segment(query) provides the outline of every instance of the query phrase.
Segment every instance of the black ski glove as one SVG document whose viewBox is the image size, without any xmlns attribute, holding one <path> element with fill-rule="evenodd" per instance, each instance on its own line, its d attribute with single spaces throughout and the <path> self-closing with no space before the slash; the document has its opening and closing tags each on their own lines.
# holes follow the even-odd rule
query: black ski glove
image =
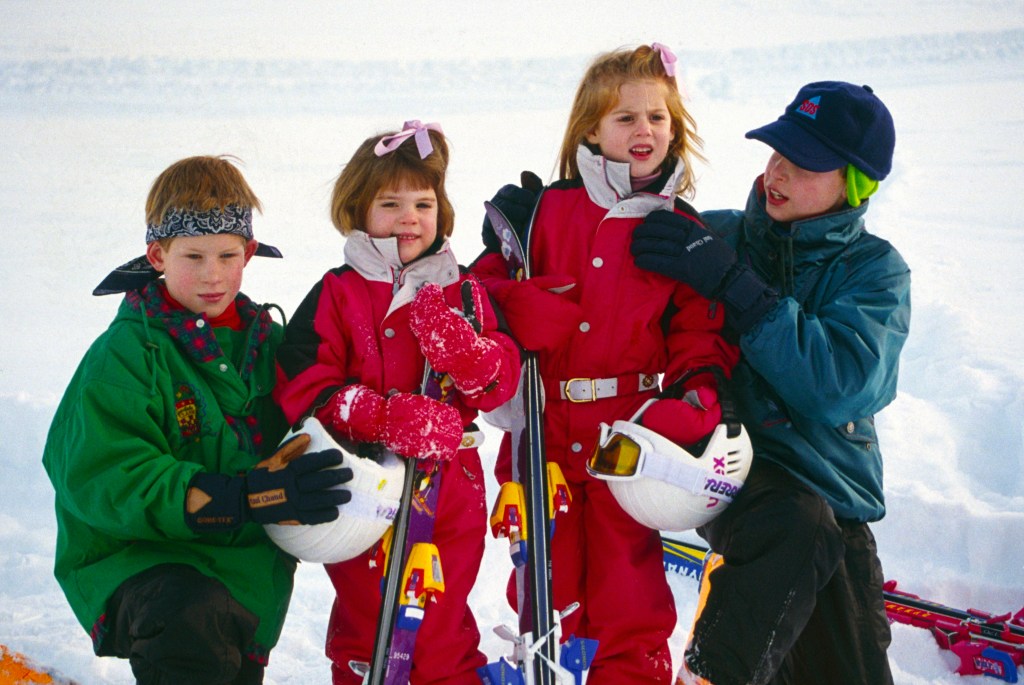
<svg viewBox="0 0 1024 685">
<path fill-rule="evenodd" d="M 521 187 L 511 184 L 503 186 L 490 201 L 496 207 L 506 216 L 522 242 L 527 227 L 543 187 L 543 183 L 537 175 L 529 171 L 523 171 L 521 175 Z M 489 217 L 485 215 L 482 228 L 482 238 L 487 252 L 500 252 L 500 242 L 495 233 Z"/>
<path fill-rule="evenodd" d="M 350 468 L 329 468 L 343 464 L 343 453 L 335 449 L 302 454 L 309 442 L 309 436 L 299 435 L 286 443 L 271 457 L 261 462 L 245 475 L 231 476 L 200 471 L 191 479 L 187 491 L 185 517 L 187 525 L 195 532 L 231 531 L 250 521 L 262 524 L 314 524 L 327 522 L 338 518 L 338 507 L 351 499 L 350 490 L 334 488 L 353 479 Z"/>
<path fill-rule="evenodd" d="M 633 232 L 631 250 L 638 267 L 658 273 L 688 284 L 707 299 L 722 301 L 726 308 L 727 325 L 741 336 L 778 303 L 778 294 L 771 288 L 748 266 L 739 262 L 734 249 L 694 220 L 666 209 L 650 213 Z"/>
</svg>

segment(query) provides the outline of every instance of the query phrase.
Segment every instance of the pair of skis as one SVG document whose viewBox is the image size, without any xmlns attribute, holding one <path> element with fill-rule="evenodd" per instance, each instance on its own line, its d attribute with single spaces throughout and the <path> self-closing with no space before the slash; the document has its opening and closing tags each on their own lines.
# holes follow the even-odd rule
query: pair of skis
<svg viewBox="0 0 1024 685">
<path fill-rule="evenodd" d="M 562 644 L 560 620 L 579 608 L 575 602 L 558 613 L 552 607 L 550 541 L 552 516 L 568 507 L 569 493 L 558 467 L 547 463 L 544 446 L 541 381 L 536 353 L 525 352 L 519 394 L 510 402 L 513 469 L 512 503 L 491 517 L 494 534 L 509 537 L 516 574 L 519 615 L 518 632 L 502 626 L 494 632 L 513 643 L 513 661 L 503 658 L 477 671 L 484 685 L 580 685 L 597 649 L 597 641 L 573 636 Z M 413 459 L 407 468 L 400 509 L 391 531 L 390 554 L 385 554 L 381 607 L 371 664 L 349 664 L 357 672 L 364 672 L 364 685 L 408 685 L 416 637 L 426 601 L 444 589 L 436 547 L 428 563 L 417 563 L 414 545 L 431 539 L 441 474 L 436 465 Z M 529 277 L 529 263 L 519 237 L 503 213 L 488 202 L 484 204 L 500 243 L 510 278 L 521 280 Z M 447 388 L 445 378 L 427 368 L 421 393 L 444 402 Z M 462 295 L 467 318 L 480 331 L 465 290 Z M 387 539 L 380 546 L 387 550 Z"/>
<path fill-rule="evenodd" d="M 375 562 L 384 568 L 382 584 L 382 599 L 370 664 L 350 663 L 352 670 L 363 675 L 364 685 L 408 685 L 416 639 L 429 601 L 436 601 L 444 591 L 444 582 L 439 551 L 432 541 L 442 474 L 439 463 L 432 460 L 408 459 L 398 513 L 392 526 L 378 544 Z M 428 363 L 425 367 L 420 393 L 441 402 L 449 402 L 454 392 L 451 380 L 447 375 L 434 371 Z M 462 287 L 464 315 L 479 334 L 481 329 L 477 314 L 473 309 L 471 286 L 467 280 Z"/>
<path fill-rule="evenodd" d="M 597 641 L 573 636 L 562 644 L 560 620 L 580 607 L 576 602 L 558 613 L 552 605 L 550 541 L 553 516 L 569 507 L 570 494 L 557 464 L 548 464 L 545 455 L 541 380 L 536 352 L 525 351 L 519 393 L 509 405 L 513 480 L 502 485 L 491 520 L 492 531 L 496 537 L 508 537 L 510 544 L 510 554 L 515 566 L 518 613 L 518 633 L 504 626 L 495 629 L 496 633 L 513 644 L 513 661 L 503 658 L 478 670 L 484 685 L 580 685 L 597 649 Z M 523 281 L 531 276 L 529 262 L 522 240 L 503 213 L 490 202 L 485 202 L 485 210 L 499 241 L 509 278 Z"/>
</svg>

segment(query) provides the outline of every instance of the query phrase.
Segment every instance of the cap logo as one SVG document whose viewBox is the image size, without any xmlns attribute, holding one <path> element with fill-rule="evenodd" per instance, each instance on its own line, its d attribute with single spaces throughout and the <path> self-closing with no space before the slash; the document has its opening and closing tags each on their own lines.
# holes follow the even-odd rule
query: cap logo
<svg viewBox="0 0 1024 685">
<path fill-rule="evenodd" d="M 814 96 L 814 97 L 806 99 L 795 111 L 811 119 L 815 119 L 820 106 L 820 96 Z"/>
</svg>

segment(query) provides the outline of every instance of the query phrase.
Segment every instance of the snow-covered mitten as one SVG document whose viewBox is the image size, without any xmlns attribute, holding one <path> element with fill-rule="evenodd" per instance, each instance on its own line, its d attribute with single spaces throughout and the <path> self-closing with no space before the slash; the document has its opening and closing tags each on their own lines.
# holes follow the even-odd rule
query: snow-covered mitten
<svg viewBox="0 0 1024 685">
<path fill-rule="evenodd" d="M 478 334 L 466 318 L 452 310 L 447 303 L 442 288 L 436 284 L 426 284 L 417 293 L 410 307 L 410 326 L 425 357 L 435 371 L 448 374 L 459 391 L 469 396 L 477 395 L 489 389 L 499 375 L 502 356 L 499 344 Z M 476 281 L 466 281 L 470 284 L 474 315 L 479 319 L 483 314 L 483 290 Z"/>
<path fill-rule="evenodd" d="M 683 399 L 661 399 L 652 404 L 641 417 L 641 424 L 681 446 L 693 446 L 711 433 L 721 421 L 721 410 L 716 389 L 706 386 L 702 386 L 687 392 Z"/>
<path fill-rule="evenodd" d="M 460 413 L 453 407 L 423 395 L 400 393 L 390 397 L 387 402 L 387 417 L 384 430 L 384 444 L 397 454 L 408 457 L 441 460 L 448 460 L 454 457 L 461 444 L 463 436 L 463 428 Z"/>
<path fill-rule="evenodd" d="M 457 409 L 425 396 L 401 393 L 385 398 L 366 386 L 353 384 L 338 392 L 319 414 L 318 418 L 338 433 L 358 442 L 378 442 L 399 455 L 416 458 L 450 459 L 460 447 L 463 433 L 461 417 Z"/>
<path fill-rule="evenodd" d="M 583 310 L 569 294 L 575 286 L 574 280 L 567 276 L 550 275 L 534 277 L 523 281 L 506 280 L 494 282 L 489 288 L 506 319 L 517 342 L 527 350 L 536 351 L 552 350 L 564 344 L 578 328 L 583 319 Z"/>
</svg>

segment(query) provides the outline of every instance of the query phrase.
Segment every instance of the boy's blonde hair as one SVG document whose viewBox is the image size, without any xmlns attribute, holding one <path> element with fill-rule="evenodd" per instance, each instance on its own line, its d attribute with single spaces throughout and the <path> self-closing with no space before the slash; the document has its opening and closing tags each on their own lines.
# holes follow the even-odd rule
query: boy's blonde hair
<svg viewBox="0 0 1024 685">
<path fill-rule="evenodd" d="M 381 156 L 376 155 L 374 148 L 382 138 L 395 135 L 398 131 L 385 133 L 366 139 L 358 148 L 335 182 L 331 200 L 331 217 L 333 225 L 345 237 L 356 230 L 365 231 L 368 214 L 374 199 L 381 190 L 397 189 L 404 184 L 415 189 L 433 188 L 437 198 L 437 233 L 444 239 L 451 235 L 454 227 L 454 210 L 445 190 L 445 180 L 449 157 L 449 150 L 444 136 L 440 131 L 428 130 L 433 151 L 421 160 L 415 139 L 410 137 L 393 150 Z"/>
<path fill-rule="evenodd" d="M 675 78 L 667 74 L 660 53 L 651 47 L 646 45 L 631 49 L 621 49 L 599 55 L 587 69 L 577 89 L 560 152 L 559 171 L 560 179 L 574 179 L 580 175 L 576 157 L 578 146 L 586 141 L 586 136 L 596 130 L 602 117 L 616 105 L 619 99 L 619 89 L 626 82 L 653 81 L 663 86 L 673 132 L 663 169 L 673 166 L 677 157 L 684 160 L 685 168 L 675 189 L 675 193 L 688 197 L 694 193 L 695 176 L 692 166 L 693 159 L 704 160 L 701 150 L 703 142 L 696 132 L 696 123 L 684 106 Z"/>
<path fill-rule="evenodd" d="M 220 156 L 196 156 L 183 159 L 172 164 L 155 179 L 147 198 L 145 207 L 147 224 L 160 225 L 169 210 L 180 210 L 196 212 L 208 212 L 215 209 L 223 210 L 229 205 L 234 205 L 241 209 L 255 209 L 262 212 L 262 206 L 259 200 L 236 166 L 230 160 L 239 161 L 235 157 L 224 155 Z"/>
</svg>

